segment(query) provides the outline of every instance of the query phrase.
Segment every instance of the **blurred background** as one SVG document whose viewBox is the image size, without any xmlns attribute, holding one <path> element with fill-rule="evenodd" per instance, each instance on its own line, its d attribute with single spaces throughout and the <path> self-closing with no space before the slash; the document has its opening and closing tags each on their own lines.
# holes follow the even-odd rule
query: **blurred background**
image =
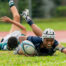
<svg viewBox="0 0 66 66">
<path fill-rule="evenodd" d="M 15 2 L 15 4 L 20 14 L 24 9 L 28 8 L 30 12 L 30 15 L 35 23 L 36 23 L 43 31 L 44 29 L 50 27 L 48 28 L 53 28 L 55 30 L 66 30 L 66 0 L 14 0 Z M 8 17 L 12 18 L 12 13 L 11 15 L 10 9 L 8 4 L 8 0 L 0 0 L 0 17 L 4 16 L 8 16 Z M 9 31 L 10 27 L 10 24 L 7 24 L 7 27 L 5 24 L 5 26 L 2 24 L 0 24 L 0 28 L 1 27 L 0 30 L 0 31 Z M 22 23 L 26 25 L 24 21 L 21 19 L 21 22 L 24 22 Z M 28 29 L 29 30 L 31 30 L 29 26 Z M 5 28 L 3 30 L 1 28 Z"/>
<path fill-rule="evenodd" d="M 58 17 L 62 17 L 66 16 L 66 0 L 14 0 L 17 8 L 18 8 L 19 12 L 19 13 L 25 9 L 26 8 L 28 8 L 30 11 L 30 16 L 33 18 L 45 18 Z M 0 0 L 0 16 L 5 16 L 3 15 L 11 16 L 9 9 L 8 2 L 8 0 Z"/>
</svg>

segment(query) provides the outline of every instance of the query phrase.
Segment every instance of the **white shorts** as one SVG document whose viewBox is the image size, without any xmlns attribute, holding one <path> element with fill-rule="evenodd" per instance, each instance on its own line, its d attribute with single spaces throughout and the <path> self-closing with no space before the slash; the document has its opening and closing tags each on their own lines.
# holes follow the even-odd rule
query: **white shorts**
<svg viewBox="0 0 66 66">
<path fill-rule="evenodd" d="M 10 37 L 16 37 L 18 40 L 21 35 L 21 32 L 19 31 L 15 31 L 11 33 L 4 37 L 2 43 L 3 43 L 7 42 Z"/>
</svg>

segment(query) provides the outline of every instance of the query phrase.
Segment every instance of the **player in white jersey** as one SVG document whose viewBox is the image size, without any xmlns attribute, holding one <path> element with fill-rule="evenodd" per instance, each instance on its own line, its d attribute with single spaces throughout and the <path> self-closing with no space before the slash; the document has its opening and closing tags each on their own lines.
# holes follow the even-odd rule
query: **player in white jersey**
<svg viewBox="0 0 66 66">
<path fill-rule="evenodd" d="M 19 31 L 15 31 L 11 33 L 4 37 L 2 43 L 8 42 L 8 39 L 11 37 L 16 37 L 18 40 L 21 35 L 21 32 Z"/>
<path fill-rule="evenodd" d="M 17 40 L 19 38 L 19 36 L 21 36 L 21 32 L 23 34 L 26 35 L 26 28 L 23 25 L 20 24 L 20 16 L 16 7 L 15 7 L 14 2 L 13 0 L 8 0 L 9 1 L 10 10 L 11 10 L 13 17 L 13 21 L 16 21 L 12 23 L 12 26 L 11 29 L 9 33 L 7 36 L 3 37 L 1 40 L 2 43 L 7 43 L 7 46 L 9 46 L 10 49 L 11 51 L 11 46 L 12 46 L 12 49 L 17 47 L 16 46 L 18 46 L 18 43 Z M 16 44 L 14 43 L 14 41 L 16 41 Z M 20 32 L 21 29 L 23 30 Z M 7 40 L 10 39 L 10 40 Z M 17 37 L 15 38 L 15 37 Z M 5 18 L 5 17 L 4 17 Z M 8 22 L 8 21 L 7 22 Z M 17 23 L 16 22 L 17 22 Z M 15 39 L 14 38 L 15 38 Z M 17 38 L 17 39 L 16 38 Z M 12 39 L 12 40 L 11 40 Z M 10 40 L 11 40 L 11 41 Z M 13 41 L 13 42 L 12 41 Z"/>
</svg>

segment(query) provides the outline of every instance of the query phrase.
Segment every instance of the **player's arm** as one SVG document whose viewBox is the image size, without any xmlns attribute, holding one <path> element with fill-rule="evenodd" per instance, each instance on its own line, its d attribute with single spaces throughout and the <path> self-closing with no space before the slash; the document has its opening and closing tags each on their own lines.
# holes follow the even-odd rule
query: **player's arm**
<svg viewBox="0 0 66 66">
<path fill-rule="evenodd" d="M 66 54 L 66 48 L 64 47 L 60 44 L 58 44 L 56 48 L 57 50 L 61 51 L 61 52 Z"/>
<path fill-rule="evenodd" d="M 41 38 L 42 34 L 42 30 L 35 24 L 34 24 L 32 20 L 30 18 L 30 21 L 27 20 L 27 22 L 30 26 L 31 27 L 33 32 L 34 32 L 36 36 L 40 36 Z"/>
<path fill-rule="evenodd" d="M 9 22 L 15 25 L 21 29 L 22 29 L 22 33 L 25 34 L 26 34 L 26 28 L 22 25 L 19 23 L 15 21 L 10 19 L 10 18 L 6 16 L 1 18 L 0 17 L 0 21 L 7 22 Z"/>
<path fill-rule="evenodd" d="M 37 35 L 35 36 L 40 36 L 41 38 L 42 34 L 42 30 L 35 24 L 33 24 L 29 26 L 33 29 L 31 30 Z"/>
</svg>

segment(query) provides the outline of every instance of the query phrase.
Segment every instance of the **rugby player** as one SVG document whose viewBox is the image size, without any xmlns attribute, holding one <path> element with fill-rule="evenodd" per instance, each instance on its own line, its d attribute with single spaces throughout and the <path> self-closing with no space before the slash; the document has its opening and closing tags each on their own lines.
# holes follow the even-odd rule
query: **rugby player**
<svg viewBox="0 0 66 66">
<path fill-rule="evenodd" d="M 22 15 L 23 17 L 30 26 L 32 29 L 32 31 L 37 35 L 35 36 L 26 36 L 28 37 L 22 36 L 19 38 L 20 42 L 24 40 L 23 39 L 29 40 L 30 41 L 34 44 L 37 51 L 37 55 L 41 55 L 39 56 L 44 55 L 42 56 L 47 55 L 52 55 L 57 51 L 55 50 L 59 50 L 61 52 L 66 54 L 66 48 L 61 45 L 55 38 L 55 33 L 53 29 L 49 28 L 45 29 L 42 33 L 42 30 L 35 24 L 34 23 L 31 18 L 30 18 L 28 13 L 30 12 L 26 10 L 28 9 L 24 10 L 26 11 L 23 11 Z M 19 51 L 18 52 L 19 54 Z M 21 52 L 20 51 L 20 53 L 21 53 Z"/>
<path fill-rule="evenodd" d="M 19 43 L 18 41 L 17 43 L 17 40 L 19 37 L 20 36 L 24 35 L 22 36 L 26 35 L 26 28 L 20 24 L 20 16 L 18 12 L 17 8 L 16 8 L 13 0 L 8 0 L 11 12 L 12 12 L 13 17 L 13 21 L 14 21 L 15 21 L 15 25 L 14 22 L 12 24 L 12 26 L 9 34 L 1 39 L 1 45 L 0 45 L 2 50 L 3 50 L 5 46 L 6 47 L 5 51 L 8 47 L 9 50 L 13 50 L 12 49 L 17 47 Z M 19 31 L 22 29 L 22 32 Z M 5 18 L 5 17 L 4 16 L 4 18 Z M 1 17 L 1 19 L 2 19 L 2 18 Z M 7 22 L 8 22 L 8 21 L 7 20 Z M 17 22 L 17 23 L 16 24 L 16 22 Z M 18 25 L 18 26 L 17 27 L 17 25 Z"/>
</svg>

